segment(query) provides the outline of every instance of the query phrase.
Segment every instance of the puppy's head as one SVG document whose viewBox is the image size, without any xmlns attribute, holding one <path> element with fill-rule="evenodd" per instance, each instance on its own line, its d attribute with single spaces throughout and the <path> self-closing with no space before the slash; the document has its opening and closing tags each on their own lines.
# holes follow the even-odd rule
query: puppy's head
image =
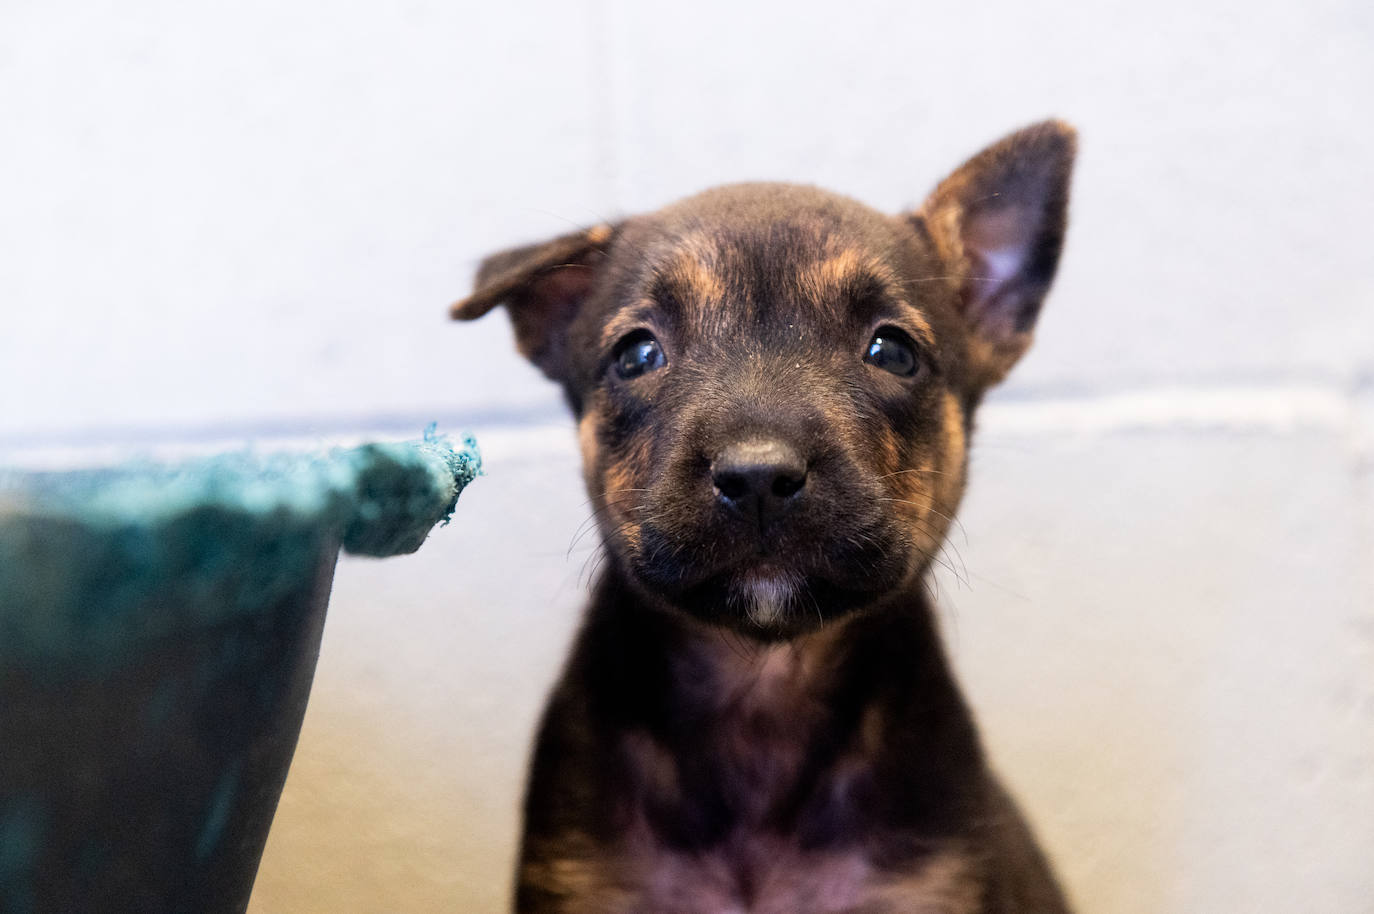
<svg viewBox="0 0 1374 914">
<path fill-rule="evenodd" d="M 1014 134 L 977 155 L 938 186 L 920 210 L 889 217 L 843 197 L 804 187 L 758 183 L 720 188 L 652 213 L 491 256 L 480 267 L 474 295 L 452 307 L 452 317 L 468 321 L 506 304 L 520 351 L 562 386 L 579 423 L 585 480 L 616 567 L 648 600 L 763 638 L 785 638 L 872 603 L 921 574 L 936 556 L 963 490 L 971 414 L 985 389 L 1003 377 L 1029 345 L 1034 323 L 1055 271 L 1064 233 L 1074 135 L 1064 124 L 1049 121 Z"/>
</svg>

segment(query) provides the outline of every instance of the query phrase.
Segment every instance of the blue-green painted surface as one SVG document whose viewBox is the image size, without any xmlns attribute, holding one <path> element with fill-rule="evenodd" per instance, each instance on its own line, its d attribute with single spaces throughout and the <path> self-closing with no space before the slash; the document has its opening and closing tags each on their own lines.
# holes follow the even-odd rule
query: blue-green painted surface
<svg viewBox="0 0 1374 914">
<path fill-rule="evenodd" d="M 448 521 L 460 492 L 480 471 L 480 455 L 471 437 L 457 440 L 430 432 L 417 442 L 371 444 L 316 454 L 230 454 L 171 465 L 140 463 L 106 469 L 56 473 L 0 471 L 0 660 L 54 658 L 114 660 L 143 641 L 266 607 L 316 574 L 321 552 L 340 545 L 349 552 L 379 557 L 414 552 L 436 524 Z"/>
<path fill-rule="evenodd" d="M 229 818 L 235 795 L 239 788 L 241 773 L 239 765 L 235 762 L 228 765 L 219 780 L 211 799 L 210 805 L 205 814 L 203 824 L 196 842 L 195 854 L 197 859 L 203 861 L 210 857 L 220 841 Z"/>
</svg>

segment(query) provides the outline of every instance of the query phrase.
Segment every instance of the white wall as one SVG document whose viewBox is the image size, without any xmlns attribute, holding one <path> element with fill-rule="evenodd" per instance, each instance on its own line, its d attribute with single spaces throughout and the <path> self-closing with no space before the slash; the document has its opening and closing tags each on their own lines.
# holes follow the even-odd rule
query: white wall
<svg viewBox="0 0 1374 914">
<path fill-rule="evenodd" d="M 513 355 L 502 319 L 451 327 L 443 317 L 486 251 L 658 204 L 722 180 L 774 178 L 819 182 L 889 210 L 914 203 L 959 159 L 1011 128 L 1054 113 L 1077 123 L 1083 138 L 1068 250 L 1034 350 L 986 413 L 955 563 L 968 582 L 943 581 L 951 646 L 1000 764 L 1028 807 L 1085 912 L 1374 911 L 1374 340 L 1374 277 L 1366 237 L 1374 183 L 1374 13 L 1352 0 L 1282 3 L 920 4 L 875 0 L 831 8 L 779 2 L 662 5 L 600 0 L 539 4 L 248 2 L 219 4 L 14 1 L 0 7 L 0 449 L 83 440 L 127 442 L 365 431 L 410 435 L 431 418 L 472 427 L 489 446 L 489 473 L 464 496 L 459 519 L 413 558 L 341 566 L 314 701 L 259 886 L 256 911 L 488 910 L 504 897 L 525 739 L 576 612 L 584 550 L 563 555 L 585 509 L 555 393 Z"/>
</svg>

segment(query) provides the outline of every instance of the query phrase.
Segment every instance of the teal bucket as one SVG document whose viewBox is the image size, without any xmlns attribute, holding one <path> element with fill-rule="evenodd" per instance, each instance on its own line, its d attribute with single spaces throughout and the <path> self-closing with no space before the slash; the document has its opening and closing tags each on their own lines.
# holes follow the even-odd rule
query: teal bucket
<svg viewBox="0 0 1374 914">
<path fill-rule="evenodd" d="M 481 471 L 475 443 L 430 434 L 421 442 L 370 445 L 315 455 L 228 455 L 173 465 L 146 464 L 59 473 L 0 471 L 0 914 L 171 912 L 211 914 L 244 912 L 305 713 L 339 549 L 379 557 L 413 552 L 453 510 L 459 491 Z"/>
</svg>

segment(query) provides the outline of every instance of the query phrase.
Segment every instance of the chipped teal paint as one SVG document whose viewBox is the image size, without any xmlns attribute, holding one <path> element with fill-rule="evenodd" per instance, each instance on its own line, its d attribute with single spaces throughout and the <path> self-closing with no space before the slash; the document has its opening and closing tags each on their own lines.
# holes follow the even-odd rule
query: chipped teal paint
<svg viewBox="0 0 1374 914">
<path fill-rule="evenodd" d="M 314 573 L 322 550 L 336 542 L 353 554 L 384 556 L 416 551 L 435 524 L 448 521 L 460 491 L 482 471 L 474 439 L 455 442 L 430 428 L 419 442 L 377 444 L 313 455 L 232 454 L 174 465 L 137 464 L 102 470 L 61 473 L 0 473 L 0 659 L 74 656 L 94 662 L 117 661 L 139 643 L 271 605 Z"/>
</svg>

